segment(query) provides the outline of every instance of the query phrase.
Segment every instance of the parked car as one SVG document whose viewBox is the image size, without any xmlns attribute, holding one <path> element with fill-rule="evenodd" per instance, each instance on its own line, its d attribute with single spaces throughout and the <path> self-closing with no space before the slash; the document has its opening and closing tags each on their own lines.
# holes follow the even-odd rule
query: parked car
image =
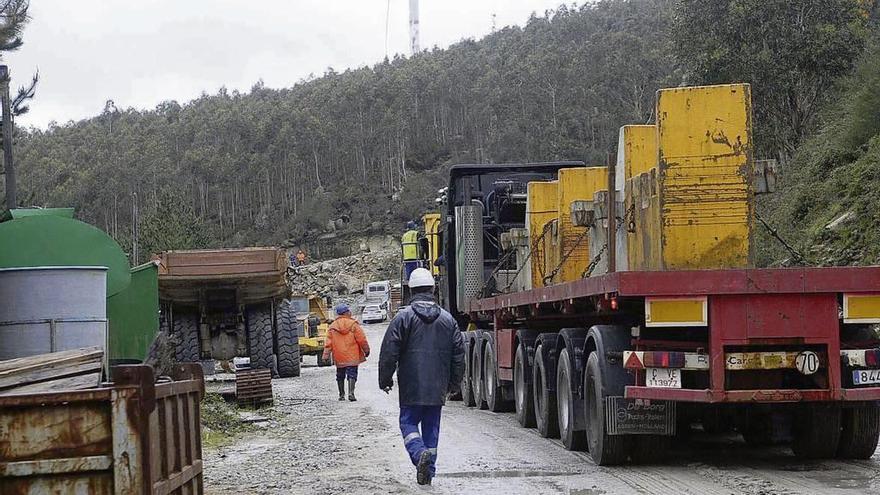
<svg viewBox="0 0 880 495">
<path fill-rule="evenodd" d="M 374 305 L 366 305 L 363 310 L 361 317 L 362 322 L 366 323 L 375 322 L 381 322 L 387 320 L 387 310 L 378 305 L 372 304 Z"/>
</svg>

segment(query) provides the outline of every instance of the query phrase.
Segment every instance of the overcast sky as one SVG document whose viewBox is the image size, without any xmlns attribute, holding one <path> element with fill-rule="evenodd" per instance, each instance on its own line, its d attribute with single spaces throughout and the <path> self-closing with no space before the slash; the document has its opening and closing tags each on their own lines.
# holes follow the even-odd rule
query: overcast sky
<svg viewBox="0 0 880 495">
<path fill-rule="evenodd" d="M 135 0 L 31 0 L 31 21 L 24 34 L 24 47 L 4 57 L 12 72 L 14 89 L 26 82 L 37 68 L 41 78 L 30 113 L 17 119 L 19 125 L 44 127 L 52 120 L 62 123 L 101 113 L 106 99 L 113 99 L 118 107 L 152 108 L 163 100 L 189 101 L 204 92 L 215 93 L 221 86 L 246 91 L 261 77 L 268 87 L 288 87 L 312 73 L 321 74 L 328 66 L 338 70 L 377 63 L 386 55 L 386 10 L 390 4 L 388 31 L 388 54 L 409 53 L 407 0 Z M 467 37 L 479 38 L 491 31 L 494 12 L 496 27 L 525 23 L 531 13 L 555 8 L 563 0 L 420 0 L 421 46 L 425 48 L 437 45 L 443 47 Z"/>
</svg>

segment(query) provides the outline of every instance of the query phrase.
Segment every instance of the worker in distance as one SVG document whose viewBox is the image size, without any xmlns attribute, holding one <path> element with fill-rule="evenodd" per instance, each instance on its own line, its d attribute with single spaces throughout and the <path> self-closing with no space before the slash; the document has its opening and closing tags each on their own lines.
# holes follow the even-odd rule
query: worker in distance
<svg viewBox="0 0 880 495">
<path fill-rule="evenodd" d="M 369 345 L 363 330 L 360 325 L 352 316 L 349 306 L 341 302 L 335 309 L 337 317 L 329 327 L 323 353 L 323 360 L 327 361 L 332 353 L 333 359 L 336 365 L 336 378 L 339 394 L 338 401 L 345 401 L 345 382 L 347 378 L 349 389 L 348 400 L 353 402 L 357 400 L 355 396 L 355 387 L 358 375 L 358 366 L 367 359 L 370 353 Z"/>
<path fill-rule="evenodd" d="M 417 471 L 417 482 L 421 485 L 430 485 L 435 473 L 442 407 L 448 394 L 458 392 L 465 368 L 465 354 L 463 338 L 453 317 L 436 303 L 433 296 L 434 278 L 430 271 L 424 268 L 415 268 L 410 276 L 409 285 L 412 295 L 408 307 L 400 311 L 390 323 L 383 340 L 379 362 L 379 387 L 386 392 L 391 392 L 395 370 L 399 386 L 399 423 L 405 447 Z"/>
</svg>

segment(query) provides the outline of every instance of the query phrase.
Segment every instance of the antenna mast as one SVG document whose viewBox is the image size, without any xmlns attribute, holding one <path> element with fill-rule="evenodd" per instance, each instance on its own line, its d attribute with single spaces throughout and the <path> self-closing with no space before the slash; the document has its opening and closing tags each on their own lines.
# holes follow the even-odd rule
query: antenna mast
<svg viewBox="0 0 880 495">
<path fill-rule="evenodd" d="M 412 56 L 420 52 L 419 39 L 419 21 L 418 0 L 409 0 L 409 7 L 410 15 L 409 19 L 410 37 L 410 41 Z"/>
</svg>

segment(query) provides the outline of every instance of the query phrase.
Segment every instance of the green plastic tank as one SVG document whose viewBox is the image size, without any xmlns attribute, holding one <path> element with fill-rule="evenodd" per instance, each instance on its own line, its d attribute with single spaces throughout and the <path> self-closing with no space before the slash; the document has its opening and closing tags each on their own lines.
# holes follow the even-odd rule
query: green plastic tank
<svg viewBox="0 0 880 495">
<path fill-rule="evenodd" d="M 107 267 L 107 315 L 109 322 L 110 359 L 117 361 L 142 361 L 158 330 L 158 283 L 157 266 L 152 262 L 131 269 L 125 253 L 114 239 L 100 229 L 72 218 L 73 208 L 37 208 L 9 210 L 0 217 L 0 268 L 90 266 Z"/>
</svg>

